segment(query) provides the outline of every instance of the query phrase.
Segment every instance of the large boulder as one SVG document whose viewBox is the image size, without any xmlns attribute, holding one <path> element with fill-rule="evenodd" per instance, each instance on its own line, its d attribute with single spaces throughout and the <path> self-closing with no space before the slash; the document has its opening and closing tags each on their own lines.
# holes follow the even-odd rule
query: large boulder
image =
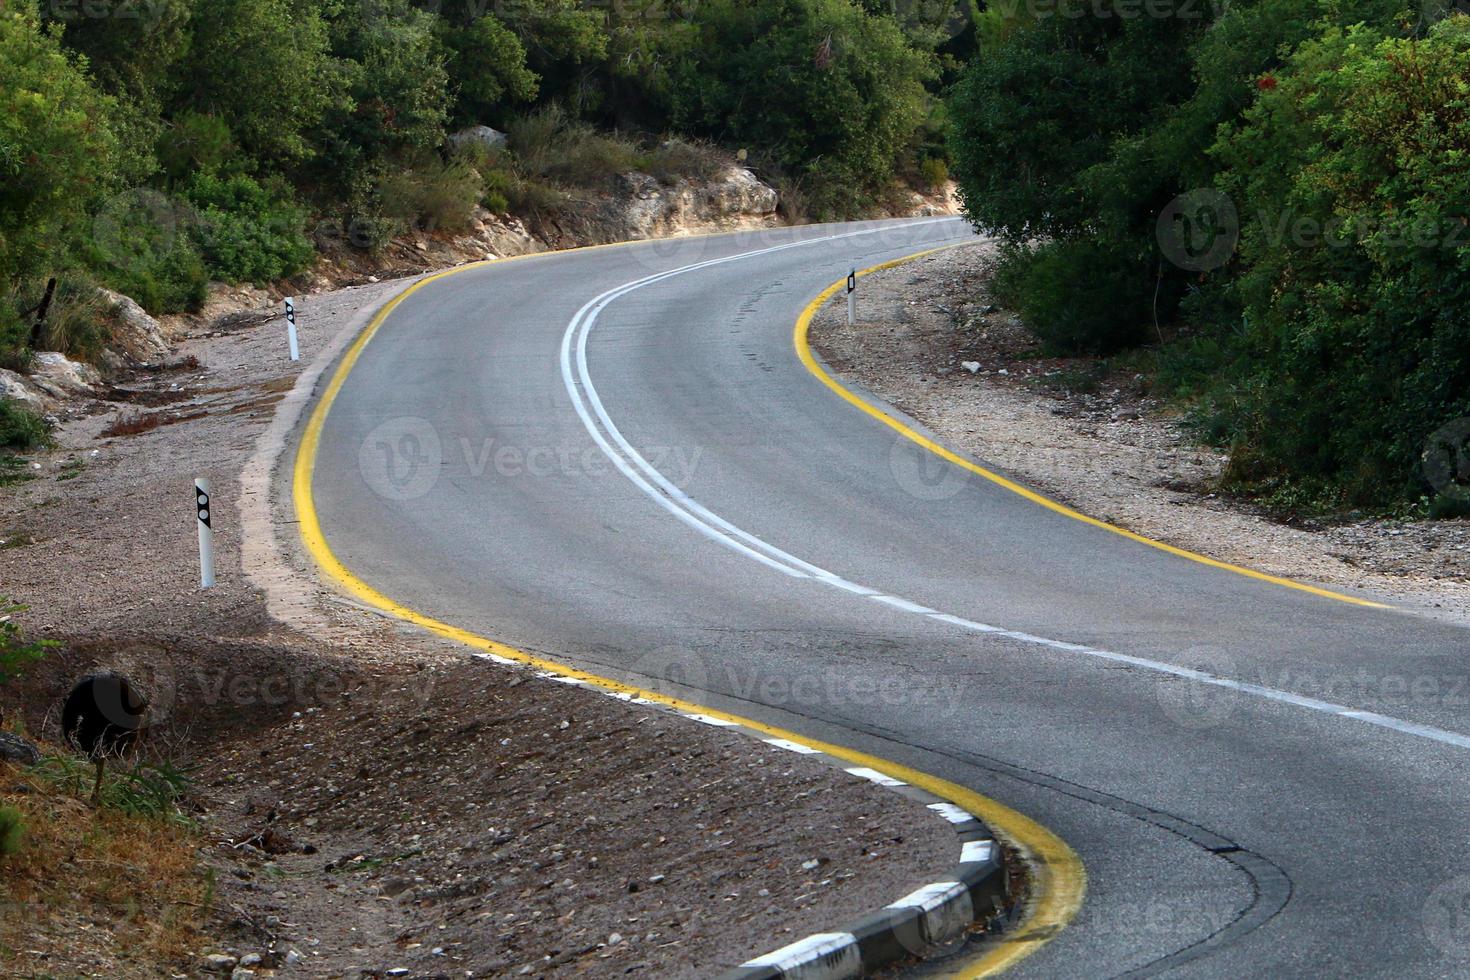
<svg viewBox="0 0 1470 980">
<path fill-rule="evenodd" d="M 114 318 L 111 341 L 108 346 L 134 362 L 143 363 L 162 357 L 169 349 L 160 324 L 132 299 L 122 294 L 102 288 L 101 294 L 111 304 Z"/>
<path fill-rule="evenodd" d="M 505 147 L 507 143 L 507 135 L 488 126 L 482 125 L 474 125 L 458 131 L 448 136 L 447 143 L 451 149 L 457 150 L 467 145 L 478 144 L 490 149 L 500 149 Z"/>
<path fill-rule="evenodd" d="M 778 206 L 778 195 L 774 189 L 758 179 L 753 172 L 747 168 L 737 167 L 727 171 L 723 178 L 711 182 L 697 192 L 697 207 L 704 212 L 700 217 L 713 218 L 732 216 L 764 216 L 774 214 Z"/>
<path fill-rule="evenodd" d="M 90 365 L 70 359 L 58 352 L 39 352 L 34 355 L 31 367 L 31 381 L 48 394 L 60 398 L 93 395 L 92 387 L 101 381 L 99 372 Z"/>
<path fill-rule="evenodd" d="M 13 401 L 34 412 L 43 415 L 52 412 L 55 407 L 55 398 L 44 391 L 24 376 L 10 370 L 0 369 L 0 400 Z"/>
</svg>

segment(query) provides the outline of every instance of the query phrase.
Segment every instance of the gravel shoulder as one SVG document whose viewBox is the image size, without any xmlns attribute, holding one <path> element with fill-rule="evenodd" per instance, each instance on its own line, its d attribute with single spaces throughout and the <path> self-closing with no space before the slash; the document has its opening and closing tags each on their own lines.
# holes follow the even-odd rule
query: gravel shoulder
<svg viewBox="0 0 1470 980">
<path fill-rule="evenodd" d="M 56 741 L 56 704 L 70 682 L 95 664 L 123 669 L 152 693 L 157 727 L 148 751 L 191 767 L 203 861 L 216 871 L 209 945 L 193 952 L 249 957 L 250 970 L 286 976 L 503 976 L 701 976 L 875 909 L 948 872 L 958 853 L 951 827 L 914 802 L 763 743 L 493 664 L 352 605 L 318 584 L 297 556 L 276 555 L 267 595 L 243 572 L 241 509 L 261 513 L 260 486 L 241 476 L 300 370 L 285 358 L 284 322 L 267 306 L 257 314 L 197 324 L 167 358 L 115 381 L 108 397 L 75 405 L 29 480 L 0 490 L 0 584 L 31 609 L 18 620 L 29 632 L 64 644 L 52 659 L 0 691 L 6 721 Z M 86 942 L 25 915 L 1 973 L 155 977 L 163 967 L 194 974 L 199 962 L 137 965 L 108 928 L 91 929 Z M 406 284 L 401 280 L 313 295 L 297 302 L 304 365 L 309 364 L 352 322 Z M 191 481 L 201 475 L 214 482 L 219 585 L 198 590 Z M 288 548 L 295 531 L 282 525 L 275 538 Z M 251 541 L 253 571 L 267 560 Z"/>
<path fill-rule="evenodd" d="M 995 257 L 994 245 L 983 242 L 938 253 L 864 278 L 858 325 L 848 328 L 841 298 L 824 308 L 812 323 L 812 345 L 837 373 L 920 421 L 941 441 L 1078 510 L 1166 543 L 1275 575 L 1377 597 L 1456 622 L 1470 622 L 1470 521 L 1364 521 L 1306 526 L 1284 525 L 1245 503 L 1215 492 L 1226 458 L 1191 441 L 1176 416 L 1150 395 L 1143 376 L 1092 377 L 1088 362 L 1045 358 L 1013 314 L 996 308 L 986 292 Z"/>
</svg>

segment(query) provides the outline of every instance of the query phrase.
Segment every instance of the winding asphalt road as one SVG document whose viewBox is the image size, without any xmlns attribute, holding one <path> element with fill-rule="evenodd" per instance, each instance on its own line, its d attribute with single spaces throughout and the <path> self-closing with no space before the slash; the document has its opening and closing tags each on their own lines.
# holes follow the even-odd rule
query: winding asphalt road
<svg viewBox="0 0 1470 980">
<path fill-rule="evenodd" d="M 428 284 L 403 300 L 362 352 L 326 417 L 312 488 L 324 535 L 341 562 L 376 589 L 426 614 L 519 647 L 887 758 L 974 788 L 1042 822 L 1076 849 L 1088 871 L 1088 897 L 1076 920 L 1019 967 L 1021 975 L 1099 977 L 1140 971 L 1182 976 L 1462 976 L 1470 974 L 1470 737 L 1470 631 L 1409 612 L 1368 606 L 1276 585 L 1162 551 L 1046 508 L 934 454 L 839 396 L 797 359 L 792 323 L 820 290 L 849 271 L 972 236 L 962 221 L 944 219 L 765 231 L 555 254 L 476 268 Z"/>
</svg>

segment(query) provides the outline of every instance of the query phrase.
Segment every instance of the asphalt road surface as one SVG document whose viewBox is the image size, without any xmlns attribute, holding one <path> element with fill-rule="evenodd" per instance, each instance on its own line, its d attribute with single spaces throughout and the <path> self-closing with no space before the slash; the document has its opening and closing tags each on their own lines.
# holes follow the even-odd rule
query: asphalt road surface
<svg viewBox="0 0 1470 980">
<path fill-rule="evenodd" d="M 402 301 L 364 350 L 327 416 L 312 486 L 324 535 L 344 564 L 376 589 L 426 614 L 524 649 L 888 758 L 974 788 L 1039 820 L 1075 848 L 1088 871 L 1087 899 L 1075 921 L 1016 970 L 1039 976 L 1470 976 L 1469 631 L 1406 611 L 1368 607 L 1271 584 L 1170 554 L 1049 510 L 934 455 L 838 396 L 797 359 L 792 323 L 817 293 L 849 271 L 971 236 L 963 221 L 939 219 L 776 230 L 589 250 L 487 265 L 430 283 Z"/>
</svg>

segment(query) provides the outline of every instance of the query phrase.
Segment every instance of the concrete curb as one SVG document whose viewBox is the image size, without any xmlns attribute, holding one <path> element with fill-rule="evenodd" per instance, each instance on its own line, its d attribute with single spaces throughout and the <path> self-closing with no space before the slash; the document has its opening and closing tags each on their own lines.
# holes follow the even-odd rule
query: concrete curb
<svg viewBox="0 0 1470 980">
<path fill-rule="evenodd" d="M 625 702 L 677 714 L 685 718 L 759 740 L 774 747 L 802 755 L 920 803 L 951 825 L 960 843 L 960 859 L 947 877 L 924 886 L 851 924 L 843 931 L 816 934 L 754 959 L 724 973 L 721 980 L 774 980 L 793 977 L 802 980 L 843 980 L 860 977 L 894 963 L 931 956 L 938 947 L 962 937 L 978 920 L 1005 913 L 1008 905 L 1008 876 L 1004 851 L 985 824 L 970 812 L 929 792 L 869 768 L 858 766 L 803 744 L 769 735 L 727 719 L 692 711 L 684 711 L 587 680 L 539 670 L 535 676 L 551 681 L 581 687 Z M 519 661 L 477 652 L 473 657 L 507 667 L 525 667 Z"/>
<path fill-rule="evenodd" d="M 922 790 L 881 775 L 847 768 L 848 772 L 871 779 L 910 798 L 925 802 L 928 808 L 951 823 L 961 843 L 960 859 L 946 879 L 927 885 L 848 925 L 844 931 L 814 935 L 749 961 L 723 975 L 722 980 L 776 980 L 783 977 L 804 980 L 841 980 L 863 976 L 901 961 L 926 958 L 938 947 L 961 937 L 980 919 L 1003 913 L 1007 907 L 1008 881 L 1004 852 L 987 827 L 973 815 Z"/>
</svg>

